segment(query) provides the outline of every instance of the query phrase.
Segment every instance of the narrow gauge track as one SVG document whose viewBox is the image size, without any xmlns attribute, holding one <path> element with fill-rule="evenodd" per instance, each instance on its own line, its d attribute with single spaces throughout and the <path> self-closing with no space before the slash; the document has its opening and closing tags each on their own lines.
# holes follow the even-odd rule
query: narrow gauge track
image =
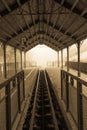
<svg viewBox="0 0 87 130">
<path fill-rule="evenodd" d="M 67 127 L 64 119 L 60 109 L 56 98 L 53 90 L 52 87 L 49 87 L 50 82 L 49 84 L 48 80 L 49 81 L 48 77 L 45 72 L 46 71 L 40 70 L 37 78 L 36 84 L 33 90 L 33 92 L 31 98 L 30 104 L 26 115 L 25 122 L 24 122 L 22 130 L 68 130 L 68 128 Z"/>
</svg>

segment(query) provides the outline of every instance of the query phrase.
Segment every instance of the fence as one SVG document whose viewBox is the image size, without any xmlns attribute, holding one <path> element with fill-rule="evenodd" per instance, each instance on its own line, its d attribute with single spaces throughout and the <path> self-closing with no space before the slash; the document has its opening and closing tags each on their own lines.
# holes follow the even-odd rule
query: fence
<svg viewBox="0 0 87 130">
<path fill-rule="evenodd" d="M 11 130 L 15 120 L 18 113 L 20 113 L 21 109 L 21 106 L 23 101 L 25 97 L 24 79 L 24 71 L 22 71 L 18 73 L 9 79 L 5 80 L 4 82 L 0 84 L 0 130 Z"/>
<path fill-rule="evenodd" d="M 78 130 L 87 130 L 87 82 L 81 79 L 80 78 L 73 75 L 63 70 L 61 70 L 61 97 L 63 100 L 66 106 L 66 111 L 70 112 L 71 115 L 78 128 Z"/>
</svg>

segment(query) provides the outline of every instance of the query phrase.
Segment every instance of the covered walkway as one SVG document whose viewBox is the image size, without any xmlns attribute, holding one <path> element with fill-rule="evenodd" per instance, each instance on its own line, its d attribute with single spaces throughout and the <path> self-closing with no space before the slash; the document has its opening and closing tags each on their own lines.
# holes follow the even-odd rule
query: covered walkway
<svg viewBox="0 0 87 130">
<path fill-rule="evenodd" d="M 35 66 L 30 68 L 30 67 L 27 61 L 27 52 L 38 44 L 42 45 L 44 44 L 49 47 L 53 49 L 57 52 L 57 68 L 49 67 L 45 68 L 45 71 L 51 81 L 53 88 L 55 94 L 63 115 L 66 123 L 69 130 L 87 130 L 87 62 L 86 58 L 87 52 L 87 9 L 87 0 L 1 0 L 0 3 L 0 130 L 10 130 L 23 129 L 24 118 L 26 114 L 36 81 L 38 76 L 38 72 L 41 68 Z M 52 101 L 50 105 L 52 106 Z"/>
</svg>

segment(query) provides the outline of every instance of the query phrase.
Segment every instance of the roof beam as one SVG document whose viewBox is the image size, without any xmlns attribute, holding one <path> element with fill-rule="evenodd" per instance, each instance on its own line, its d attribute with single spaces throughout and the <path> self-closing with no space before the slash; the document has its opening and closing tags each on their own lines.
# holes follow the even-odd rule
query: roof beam
<svg viewBox="0 0 87 130">
<path fill-rule="evenodd" d="M 59 26 L 55 26 L 54 29 L 53 26 L 53 25 L 50 21 L 48 25 L 48 26 L 52 27 L 52 28 L 59 32 L 66 36 L 68 36 L 70 38 L 71 35 L 73 35 L 69 33 L 65 34 L 63 33 L 67 30 L 62 29 L 59 31 L 60 26 L 59 28 Z M 76 41 L 76 39 L 74 38 L 71 39 L 74 41 Z M 46 23 L 46 21 L 44 20 L 45 25 Z M 54 37 L 54 39 L 55 39 L 55 38 Z"/>
<path fill-rule="evenodd" d="M 9 12 L 10 14 L 11 10 L 6 1 L 4 0 L 2 0 L 2 2 L 6 8 Z M 12 16 L 19 28 L 23 31 L 22 27 L 20 26 L 16 20 L 16 18 Z M 14 33 L 17 35 L 17 31 L 16 34 L 14 29 Z M 5 32 L 6 36 L 9 36 L 9 35 L 6 35 L 9 33 L 6 34 Z M 12 38 L 12 35 L 11 36 L 10 34 L 10 38 Z M 4 20 L 4 18 L 1 19 Z M 3 30 L 3 29 L 2 28 L 2 30 Z"/>
<path fill-rule="evenodd" d="M 75 8 L 79 1 L 80 0 L 75 0 L 69 12 L 69 16 L 68 14 L 64 19 L 63 22 L 60 27 L 59 30 L 60 32 L 63 27 L 68 21 L 69 17 L 71 17 L 72 12 L 74 8 Z M 54 40 L 57 36 L 57 33 L 54 37 Z M 76 18 L 75 17 L 75 19 L 76 19 Z"/>
<path fill-rule="evenodd" d="M 51 5 L 51 9 L 50 13 L 47 18 L 47 26 L 51 20 L 53 11 L 54 5 L 54 0 L 52 0 Z M 46 30 L 46 34 L 47 34 L 49 30 L 49 25 Z"/>
<path fill-rule="evenodd" d="M 70 30 L 74 24 L 78 19 L 78 22 L 80 17 L 85 16 L 83 15 L 87 13 L 87 8 L 86 8 L 83 10 L 82 11 L 79 16 L 81 16 L 79 17 L 75 17 L 71 23 L 70 24 L 68 28 L 67 29 L 66 31 L 65 29 L 64 35 L 68 34 Z M 80 27 L 76 26 L 78 27 L 73 34 L 70 34 L 70 37 L 76 39 L 75 33 L 76 34 L 79 30 L 80 28 L 87 23 L 87 21 L 86 21 L 83 23 L 79 26 Z M 74 1 L 72 8 L 71 6 L 70 12 L 74 12 L 72 11 L 74 10 L 76 6 L 79 1 L 80 0 L 75 0 L 75 3 Z M 58 42 L 59 40 L 60 42 L 63 37 L 62 36 L 58 39 Z M 59 27 L 62 28 L 58 30 L 61 30 L 63 27 L 64 26 Z M 66 18 L 65 22 L 67 20 Z M 55 38 L 57 36 L 56 34 Z M 66 39 L 68 39 L 67 37 Z"/>
<path fill-rule="evenodd" d="M 9 6 L 6 2 L 5 0 L 2 0 L 2 2 L 6 8 L 9 12 L 10 14 L 11 10 Z M 12 17 L 15 21 L 19 28 L 23 31 L 23 29 L 21 25 L 20 25 L 16 19 L 16 15 L 12 16 Z"/>
<path fill-rule="evenodd" d="M 45 4 L 46 0 L 43 0 L 43 22 L 45 18 L 45 15 L 44 14 L 46 9 L 45 8 Z M 43 32 L 45 28 L 44 26 L 44 22 L 43 24 Z"/>
<path fill-rule="evenodd" d="M 39 0 L 37 0 L 37 10 L 38 14 L 39 24 L 38 23 L 39 27 L 38 26 L 40 32 L 40 17 L 39 12 L 40 8 L 38 7 L 40 6 L 39 3 L 40 5 Z"/>
<path fill-rule="evenodd" d="M 60 17 L 60 13 L 62 8 L 61 8 L 65 0 L 61 0 L 61 3 L 59 9 L 58 7 L 58 12 L 57 17 L 52 26 L 53 26 L 53 29 L 56 25 L 56 23 L 57 25 Z M 53 31 L 51 31 L 50 35 L 52 35 Z"/>
<path fill-rule="evenodd" d="M 59 45 L 59 43 L 54 39 L 52 38 L 54 37 L 50 37 L 47 33 L 46 35 L 44 31 L 40 32 L 42 31 L 40 31 L 36 33 L 40 36 L 40 33 L 42 35 L 43 34 L 44 35 L 44 39 L 50 39 L 50 41 L 52 41 L 55 45 Z M 32 37 L 28 39 L 30 40 L 28 41 L 32 41 Z M 33 39 L 36 35 L 36 34 L 32 35 L 34 36 Z M 38 38 L 40 39 L 40 37 Z M 62 43 L 61 42 L 61 44 L 62 44 Z"/>
<path fill-rule="evenodd" d="M 48 39 L 44 39 L 43 44 L 44 44 L 57 51 L 59 50 L 57 47 L 57 45 L 56 47 L 54 43 L 53 45 L 53 43 L 48 41 Z M 38 40 L 40 39 L 36 40 L 38 39 L 36 39 L 30 43 L 29 44 L 25 50 L 26 51 L 30 50 L 31 49 L 35 46 L 39 44 Z M 39 37 L 39 34 L 38 35 Z"/>
<path fill-rule="evenodd" d="M 62 7 L 67 8 L 65 9 L 71 10 L 72 6 L 69 2 L 65 1 Z M 75 7 L 72 12 L 80 16 L 82 12 L 83 11 Z M 87 12 L 85 12 L 81 17 L 85 18 L 86 20 L 87 18 Z M 54 0 L 59 4 L 61 4 L 61 0 Z"/>
<path fill-rule="evenodd" d="M 38 41 L 36 40 L 34 41 L 31 43 L 29 43 L 31 44 L 27 46 L 25 50 L 27 52 L 28 51 L 37 45 L 38 45 Z"/>
<path fill-rule="evenodd" d="M 28 1 L 28 11 L 29 9 L 31 19 L 34 26 L 34 27 L 36 34 L 37 34 L 35 26 L 35 21 L 32 15 L 31 6 L 30 5 L 30 1 Z"/>
<path fill-rule="evenodd" d="M 19 4 L 18 6 L 17 2 L 13 3 L 15 4 L 10 5 L 10 7 L 8 7 L 12 10 L 10 11 L 13 11 L 19 8 Z M 6 7 L 6 9 L 0 12 L 0 14 L 2 17 L 11 13 L 9 11 Z M 26 0 L 20 0 L 21 4 L 22 5 L 26 3 L 28 1 Z"/>
<path fill-rule="evenodd" d="M 8 38 L 8 41 L 6 42 L 8 42 L 13 39 L 17 37 L 17 35 L 12 35 L 12 39 L 10 38 Z M 22 30 L 20 30 L 16 33 L 18 33 L 18 35 L 20 35 L 24 33 Z M 24 32 L 25 31 L 29 30 L 28 29 L 27 26 L 23 27 Z M 32 26 L 33 28 L 33 23 L 29 24 L 30 29 Z M 38 24 L 38 20 L 36 20 L 35 23 L 35 25 Z"/>
<path fill-rule="evenodd" d="M 43 34 L 44 36 L 44 40 L 47 40 L 53 44 L 54 45 L 55 43 L 55 47 L 58 47 L 59 43 L 47 34 L 47 36 L 44 31 L 42 32 L 37 32 L 38 34 L 38 38 L 39 36 L 38 42 L 40 39 L 40 34 Z M 32 36 L 29 40 L 29 42 L 33 42 L 32 41 L 35 37 L 36 40 L 36 35 L 35 33 L 33 38 L 32 40 Z M 50 40 L 48 40 L 48 39 L 49 39 Z"/>
<path fill-rule="evenodd" d="M 11 40 L 15 38 L 18 36 L 14 35 L 12 36 L 12 38 L 8 38 L 8 40 L 7 43 L 9 43 L 10 41 Z M 33 25 L 33 23 L 30 24 L 30 29 L 32 27 L 39 23 L 38 19 L 37 21 L 35 21 L 35 25 Z M 22 30 L 19 30 L 18 35 L 21 35 L 23 33 Z M 51 36 L 49 36 L 49 34 L 46 35 L 50 37 L 53 39 L 57 42 L 57 39 L 54 39 L 54 37 Z M 55 26 L 55 28 L 54 28 L 57 32 L 59 27 L 58 26 Z M 27 31 L 29 29 L 25 26 L 24 31 Z M 41 33 L 42 34 L 46 33 L 43 31 L 43 32 L 39 31 L 39 35 Z M 65 32 L 65 30 L 61 30 L 62 35 Z M 70 37 L 72 35 L 68 33 L 66 36 Z M 48 26 L 52 27 L 52 23 L 49 23 L 49 25 Z M 72 40 L 73 40 L 73 42 L 75 42 L 75 39 L 73 37 Z M 47 24 L 47 22 L 46 21 L 44 21 L 45 24 Z M 30 37 L 29 39 L 33 38 L 33 37 Z M 62 43 L 62 41 L 59 42 Z M 38 33 L 38 32 L 37 32 Z M 44 32 L 44 33 L 43 33 Z M 34 36 L 34 35 L 33 35 Z"/>
<path fill-rule="evenodd" d="M 76 29 L 73 33 L 73 35 L 72 33 L 70 37 L 72 38 L 76 36 L 75 35 L 84 27 L 82 26 L 87 26 L 87 23 L 85 22 L 83 23 L 79 26 L 80 27 Z M 65 42 L 69 39 L 67 38 L 63 41 Z M 61 37 L 60 37 L 61 39 L 63 38 Z M 77 42 L 77 37 L 76 40 Z M 64 34 L 65 34 L 65 33 L 64 32 Z M 82 35 L 83 37 L 83 34 Z"/>
<path fill-rule="evenodd" d="M 23 13 L 24 12 L 20 12 L 22 13 L 22 17 L 25 24 L 29 30 L 30 35 L 33 37 L 32 33 L 31 33 L 29 24 L 27 22 Z M 22 7 L 21 2 L 21 0 L 16 0 L 19 6 L 19 10 L 22 11 L 21 5 Z"/>
</svg>

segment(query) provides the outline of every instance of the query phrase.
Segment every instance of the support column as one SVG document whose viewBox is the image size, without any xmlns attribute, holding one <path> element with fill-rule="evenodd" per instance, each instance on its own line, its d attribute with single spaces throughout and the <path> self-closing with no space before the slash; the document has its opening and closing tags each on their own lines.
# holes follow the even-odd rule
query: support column
<svg viewBox="0 0 87 130">
<path fill-rule="evenodd" d="M 80 42 L 77 43 L 78 56 L 78 77 L 80 77 Z"/>
<path fill-rule="evenodd" d="M 24 68 L 26 68 L 26 52 L 24 52 Z"/>
<path fill-rule="evenodd" d="M 63 50 L 61 50 L 61 67 L 63 70 Z"/>
<path fill-rule="evenodd" d="M 69 109 L 69 77 L 67 73 L 66 75 L 66 110 L 68 113 Z"/>
<path fill-rule="evenodd" d="M 77 106 L 78 120 L 78 130 L 83 130 L 83 106 L 82 105 L 83 103 L 82 100 L 83 102 L 82 98 L 82 94 L 81 96 L 82 90 L 82 85 L 79 81 L 78 79 L 77 82 Z"/>
<path fill-rule="evenodd" d="M 4 56 L 4 78 L 7 78 L 6 65 L 6 46 L 7 45 L 3 44 L 3 48 Z"/>
<path fill-rule="evenodd" d="M 59 66 L 59 50 L 57 54 L 58 60 L 58 68 Z"/>
<path fill-rule="evenodd" d="M 20 51 L 21 57 L 21 71 L 22 69 L 22 51 Z"/>
<path fill-rule="evenodd" d="M 15 65 L 15 75 L 17 73 L 16 62 L 16 48 L 14 48 L 14 53 Z"/>
<path fill-rule="evenodd" d="M 20 113 L 21 111 L 21 101 L 20 97 L 21 99 L 20 94 L 20 77 L 18 77 L 17 80 L 18 94 L 18 107 Z"/>
<path fill-rule="evenodd" d="M 6 126 L 7 130 L 11 130 L 11 99 L 10 95 L 11 97 L 10 88 L 10 83 L 6 86 L 5 87 L 6 91 L 5 89 L 6 93 Z"/>
<path fill-rule="evenodd" d="M 67 71 L 69 71 L 69 45 L 67 48 Z"/>
<path fill-rule="evenodd" d="M 63 73 L 61 69 L 61 99 L 63 99 Z"/>
</svg>

